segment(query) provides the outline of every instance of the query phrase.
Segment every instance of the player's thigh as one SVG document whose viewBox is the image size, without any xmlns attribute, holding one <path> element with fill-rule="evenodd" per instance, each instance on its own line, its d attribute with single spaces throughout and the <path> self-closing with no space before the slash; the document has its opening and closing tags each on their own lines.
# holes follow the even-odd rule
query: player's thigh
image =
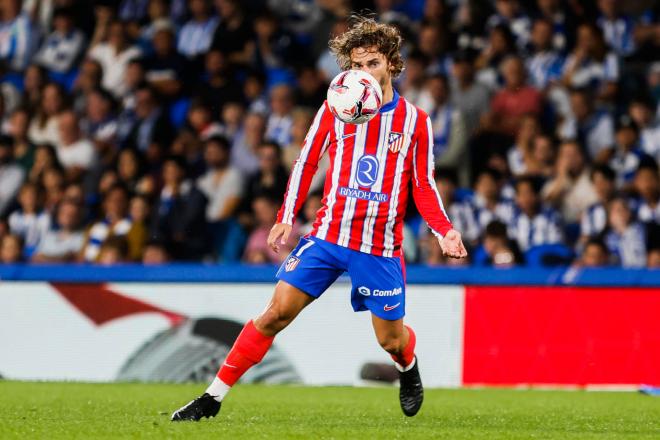
<svg viewBox="0 0 660 440">
<path fill-rule="evenodd" d="M 352 284 L 351 302 L 355 311 L 369 310 L 372 314 L 385 321 L 395 321 L 401 319 L 405 314 L 405 284 L 401 260 L 397 258 L 377 256 L 356 252 L 349 263 L 349 273 Z"/>
<path fill-rule="evenodd" d="M 313 298 L 317 298 L 322 295 L 333 282 L 347 269 L 341 252 L 347 252 L 340 247 L 312 237 L 308 238 L 302 238 L 296 248 L 292 251 L 278 270 L 276 278 L 298 289 Z"/>
</svg>

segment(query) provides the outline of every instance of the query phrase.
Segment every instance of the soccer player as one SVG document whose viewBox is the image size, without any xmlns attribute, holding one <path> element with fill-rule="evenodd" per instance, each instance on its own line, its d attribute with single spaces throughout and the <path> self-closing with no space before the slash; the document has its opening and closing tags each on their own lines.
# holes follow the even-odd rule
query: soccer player
<svg viewBox="0 0 660 440">
<path fill-rule="evenodd" d="M 376 117 L 362 125 L 346 124 L 335 118 L 324 103 L 316 114 L 291 174 L 284 202 L 268 238 L 268 243 L 276 252 L 286 243 L 297 213 L 303 204 L 321 156 L 328 153 L 331 166 L 326 175 L 323 201 L 310 234 L 302 239 L 277 272 L 278 281 L 272 300 L 260 315 L 246 324 L 227 356 L 216 377 L 203 395 L 173 413 L 172 421 L 197 420 L 216 415 L 226 394 L 248 369 L 262 360 L 277 334 L 289 325 L 303 309 L 321 295 L 344 272 L 348 271 L 352 282 L 351 302 L 355 311 L 370 310 L 377 341 L 391 356 L 400 374 L 400 404 L 405 415 L 414 416 L 422 405 L 423 391 L 415 349 L 415 332 L 403 323 L 405 308 L 405 272 L 401 247 L 403 222 L 410 185 L 417 207 L 439 241 L 443 253 L 449 257 L 462 258 L 467 256 L 460 233 L 452 228 L 434 183 L 433 137 L 429 116 L 409 103 L 393 89 L 392 80 L 404 69 L 400 52 L 401 38 L 397 28 L 365 18 L 358 18 L 350 29 L 329 43 L 343 70 L 354 69 L 370 73 L 381 85 L 384 103 Z"/>
</svg>

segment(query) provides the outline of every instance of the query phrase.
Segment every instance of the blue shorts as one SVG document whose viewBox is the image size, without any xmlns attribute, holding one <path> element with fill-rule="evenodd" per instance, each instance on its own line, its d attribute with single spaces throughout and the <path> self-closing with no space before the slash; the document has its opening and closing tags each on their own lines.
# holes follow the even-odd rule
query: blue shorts
<svg viewBox="0 0 660 440">
<path fill-rule="evenodd" d="M 288 283 L 316 299 L 320 297 L 335 280 L 346 271 L 349 275 L 352 282 L 351 301 L 354 312 L 369 310 L 378 317 L 387 320 L 397 320 L 405 316 L 405 283 L 402 263 L 400 257 L 386 257 L 373 255 L 353 250 L 311 236 L 302 239 L 277 271 L 277 278 Z"/>
</svg>

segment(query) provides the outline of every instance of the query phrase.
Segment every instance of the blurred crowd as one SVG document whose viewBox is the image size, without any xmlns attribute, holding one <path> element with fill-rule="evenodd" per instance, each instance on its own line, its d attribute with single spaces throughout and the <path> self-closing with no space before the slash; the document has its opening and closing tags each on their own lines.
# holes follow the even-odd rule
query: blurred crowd
<svg viewBox="0 0 660 440">
<path fill-rule="evenodd" d="M 285 251 L 277 255 L 265 246 L 292 168 L 316 109 L 323 103 L 328 82 L 340 71 L 327 46 L 328 39 L 347 29 L 351 12 L 369 9 L 381 21 L 398 25 L 404 37 L 405 70 L 395 83 L 399 93 L 431 115 L 435 140 L 436 182 L 449 215 L 469 246 L 469 260 L 447 262 L 412 203 L 406 218 L 404 246 L 406 261 L 433 265 L 466 264 L 497 267 L 570 265 L 589 266 L 660 267 L 660 23 L 659 1 L 573 0 L 241 0 L 0 0 L 0 262 L 164 263 L 170 261 L 278 263 L 310 228 L 321 202 L 327 159 L 323 160 Z"/>
</svg>

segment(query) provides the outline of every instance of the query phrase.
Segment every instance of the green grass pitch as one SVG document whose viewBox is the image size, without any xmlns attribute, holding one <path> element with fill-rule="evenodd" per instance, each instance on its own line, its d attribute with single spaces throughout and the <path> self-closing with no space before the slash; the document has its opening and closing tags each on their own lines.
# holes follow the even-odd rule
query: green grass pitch
<svg viewBox="0 0 660 440">
<path fill-rule="evenodd" d="M 198 394 L 204 386 L 196 385 L 93 384 L 61 383 L 27 383 L 0 381 L 0 439 L 166 438 L 297 439 L 489 439 L 660 439 L 660 399 L 630 393 L 494 390 L 427 390 L 424 407 L 415 418 L 406 418 L 399 410 L 397 388 L 302 387 L 290 386 L 237 386 L 228 396 L 218 417 L 197 423 L 170 423 L 171 412 Z"/>
</svg>

